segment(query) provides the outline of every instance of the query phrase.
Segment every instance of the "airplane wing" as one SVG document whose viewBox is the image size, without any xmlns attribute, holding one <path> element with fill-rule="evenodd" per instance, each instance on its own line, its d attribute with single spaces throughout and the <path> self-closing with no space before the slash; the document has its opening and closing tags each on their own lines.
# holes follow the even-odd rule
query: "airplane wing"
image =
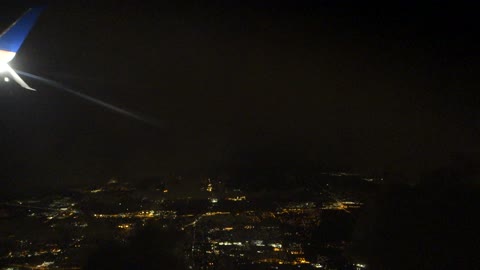
<svg viewBox="0 0 480 270">
<path fill-rule="evenodd" d="M 32 28 L 34 26 L 35 22 L 43 9 L 43 7 L 38 8 L 30 8 L 16 21 L 8 28 L 4 32 L 0 34 L 0 72 L 6 72 L 10 73 L 11 77 L 21 86 L 29 90 L 35 90 L 25 83 L 21 78 L 8 64 L 13 59 Z"/>
<path fill-rule="evenodd" d="M 5 65 L 5 68 L 7 72 L 9 72 L 12 77 L 18 84 L 24 88 L 25 88 L 32 91 L 36 91 L 36 90 L 32 88 L 24 81 L 23 80 L 9 65 Z"/>
<path fill-rule="evenodd" d="M 0 36 L 0 50 L 14 53 L 18 53 L 17 52 L 33 27 L 37 19 L 44 8 L 42 6 L 37 8 L 31 8 L 26 11 L 22 16 L 6 29 Z"/>
</svg>

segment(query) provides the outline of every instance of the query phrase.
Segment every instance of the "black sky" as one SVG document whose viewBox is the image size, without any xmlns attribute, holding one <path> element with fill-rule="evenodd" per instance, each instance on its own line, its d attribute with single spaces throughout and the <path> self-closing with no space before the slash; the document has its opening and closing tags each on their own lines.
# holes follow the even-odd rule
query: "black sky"
<svg viewBox="0 0 480 270">
<path fill-rule="evenodd" d="M 100 181 L 112 176 L 138 178 L 175 172 L 206 171 L 227 171 L 231 168 L 314 167 L 376 173 L 395 172 L 413 176 L 448 165 L 459 155 L 477 157 L 479 125 L 478 61 L 474 9 L 463 2 L 424 2 L 404 1 L 385 4 L 363 1 L 165 1 L 155 4 L 146 4 L 135 1 L 51 1 L 12 65 L 21 70 L 53 79 L 81 92 L 160 120 L 163 128 L 148 126 L 37 82 L 28 81 L 40 91 L 34 93 L 10 88 L 0 93 L 0 156 L 2 181 L 21 185 L 41 182 L 55 185 Z M 10 8 L 1 10 L 2 26 L 8 25 L 7 19 L 15 17 L 21 9 Z"/>
</svg>

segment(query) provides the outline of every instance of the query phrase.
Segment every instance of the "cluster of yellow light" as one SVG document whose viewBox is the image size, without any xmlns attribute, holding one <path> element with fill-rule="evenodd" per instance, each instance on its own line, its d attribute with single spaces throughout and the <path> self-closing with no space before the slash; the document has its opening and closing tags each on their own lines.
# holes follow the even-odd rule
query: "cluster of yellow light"
<svg viewBox="0 0 480 270">
<path fill-rule="evenodd" d="M 94 214 L 94 217 L 99 218 L 129 218 L 134 217 L 134 214 L 130 213 L 120 213 L 116 214 Z"/>
<path fill-rule="evenodd" d="M 270 263 L 285 264 L 286 262 L 278 258 L 266 258 L 258 260 L 255 262 L 262 263 Z"/>
<path fill-rule="evenodd" d="M 207 189 L 208 192 L 212 192 L 213 191 L 213 187 L 211 183 L 208 183 L 206 191 Z"/>
<path fill-rule="evenodd" d="M 100 188 L 99 189 L 95 189 L 90 191 L 90 193 L 96 193 L 101 192 L 104 190 Z"/>
<path fill-rule="evenodd" d="M 163 192 L 164 193 L 168 193 L 170 191 L 168 189 L 164 189 Z"/>
<path fill-rule="evenodd" d="M 119 224 L 117 227 L 121 229 L 125 229 L 129 230 L 127 229 L 132 229 L 133 225 L 132 227 L 132 224 Z"/>
<path fill-rule="evenodd" d="M 227 227 L 223 228 L 223 231 L 229 231 L 233 230 L 233 227 Z"/>
<path fill-rule="evenodd" d="M 299 257 L 292 261 L 285 261 L 281 259 L 277 258 L 266 258 L 255 261 L 258 263 L 274 263 L 282 265 L 285 264 L 291 265 L 310 264 L 309 260 L 308 262 L 304 257 Z"/>
<path fill-rule="evenodd" d="M 290 251 L 290 254 L 295 255 L 302 255 L 305 253 L 302 251 Z"/>
<path fill-rule="evenodd" d="M 135 217 L 142 218 L 151 218 L 155 216 L 155 211 L 151 210 L 149 211 L 140 211 L 135 214 Z"/>
<path fill-rule="evenodd" d="M 282 251 L 282 249 L 280 248 L 275 247 L 273 250 L 273 251 L 278 252 Z"/>
<path fill-rule="evenodd" d="M 38 265 L 33 268 L 36 269 L 50 269 L 50 266 L 54 264 L 54 262 L 50 262 L 44 261 L 43 263 Z"/>
<path fill-rule="evenodd" d="M 208 216 L 223 215 L 227 215 L 231 213 L 229 212 L 208 212 L 203 215 Z"/>
<path fill-rule="evenodd" d="M 20 252 L 16 252 L 14 253 L 10 251 L 6 256 L 2 257 L 3 258 L 27 257 L 38 256 L 42 256 L 46 254 L 52 254 L 56 255 L 62 252 L 62 249 L 58 248 L 53 248 L 51 249 L 44 249 L 38 250 L 33 252 L 26 250 Z"/>
<path fill-rule="evenodd" d="M 278 214 L 293 213 L 299 214 L 297 213 L 304 213 L 305 211 L 305 209 L 299 208 L 282 208 L 284 209 L 280 209 L 282 210 L 276 213 Z"/>
<path fill-rule="evenodd" d="M 282 248 L 282 244 L 278 243 L 272 243 L 268 245 L 275 248 Z"/>
<path fill-rule="evenodd" d="M 58 248 L 53 248 L 50 250 L 39 250 L 34 252 L 33 254 L 34 256 L 38 256 L 43 255 L 48 253 L 57 254 L 62 252 L 62 250 Z"/>
<path fill-rule="evenodd" d="M 252 225 L 246 225 L 245 224 L 244 229 L 253 229 L 256 227 Z"/>
<path fill-rule="evenodd" d="M 93 216 L 96 218 L 145 218 L 162 217 L 175 216 L 176 212 L 174 211 L 162 211 L 146 210 L 142 210 L 144 211 L 131 212 L 127 213 L 109 214 L 94 214 Z"/>
<path fill-rule="evenodd" d="M 276 218 L 275 214 L 272 212 L 266 211 L 268 212 L 262 212 L 261 214 L 261 218 L 265 219 L 268 218 Z"/>
<path fill-rule="evenodd" d="M 360 202 L 344 201 L 343 201 L 342 204 L 349 208 L 359 208 L 364 204 Z"/>
<path fill-rule="evenodd" d="M 303 210 L 299 209 L 282 209 L 282 211 L 278 211 L 277 214 L 295 213 L 303 212 Z"/>
<path fill-rule="evenodd" d="M 323 206 L 322 209 L 331 210 L 344 210 L 346 207 L 340 202 L 333 202 L 333 203 Z"/>
<path fill-rule="evenodd" d="M 345 210 L 353 208 L 360 208 L 363 204 L 359 202 L 343 201 L 337 201 L 332 203 L 331 203 L 322 207 L 322 209 L 335 210 Z"/>
<path fill-rule="evenodd" d="M 38 250 L 40 251 L 36 251 L 32 254 L 35 256 L 38 256 L 43 255 L 49 253 L 49 251 L 47 250 Z"/>
<path fill-rule="evenodd" d="M 311 263 L 308 261 L 303 257 L 299 257 L 297 258 L 296 259 L 296 260 L 291 263 L 293 264 L 307 264 Z"/>
<path fill-rule="evenodd" d="M 237 196 L 235 197 L 227 197 L 226 200 L 233 201 L 241 201 L 246 200 L 246 196 Z"/>
</svg>

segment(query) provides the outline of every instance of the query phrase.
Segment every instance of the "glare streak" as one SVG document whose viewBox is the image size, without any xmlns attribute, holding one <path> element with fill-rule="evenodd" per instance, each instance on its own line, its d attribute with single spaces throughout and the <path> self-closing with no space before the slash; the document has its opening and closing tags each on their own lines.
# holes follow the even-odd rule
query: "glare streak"
<svg viewBox="0 0 480 270">
<path fill-rule="evenodd" d="M 40 81 L 56 88 L 64 91 L 91 102 L 123 115 L 143 122 L 157 127 L 162 126 L 158 120 L 152 118 L 139 115 L 118 107 L 98 99 L 82 93 L 78 92 L 59 83 L 49 79 L 40 76 L 17 70 L 16 72 L 24 76 Z"/>
</svg>

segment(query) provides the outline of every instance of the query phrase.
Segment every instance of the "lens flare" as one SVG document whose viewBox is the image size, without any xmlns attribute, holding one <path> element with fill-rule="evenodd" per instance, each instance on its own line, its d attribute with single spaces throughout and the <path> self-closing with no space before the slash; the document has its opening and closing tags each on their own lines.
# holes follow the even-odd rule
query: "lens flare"
<svg viewBox="0 0 480 270">
<path fill-rule="evenodd" d="M 22 75 L 30 78 L 35 79 L 51 86 L 69 93 L 88 101 L 108 109 L 112 111 L 123 115 L 133 119 L 138 120 L 153 126 L 158 127 L 162 126 L 160 122 L 156 119 L 150 117 L 144 116 L 139 115 L 124 109 L 118 107 L 98 99 L 74 90 L 52 80 L 36 75 L 21 71 L 16 70 L 16 72 Z"/>
</svg>

